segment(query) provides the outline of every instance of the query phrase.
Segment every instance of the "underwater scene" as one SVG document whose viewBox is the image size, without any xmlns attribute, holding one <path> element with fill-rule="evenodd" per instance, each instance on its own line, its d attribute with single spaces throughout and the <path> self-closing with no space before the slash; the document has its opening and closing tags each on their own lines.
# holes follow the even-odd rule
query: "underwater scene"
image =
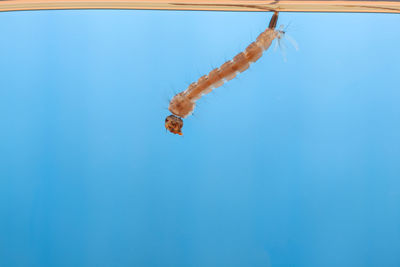
<svg viewBox="0 0 400 267">
<path fill-rule="evenodd" d="M 276 29 L 282 31 L 282 38 L 276 38 L 262 56 L 245 71 L 198 99 L 193 113 L 185 118 L 181 136 L 167 131 L 165 121 L 171 99 L 198 79 L 236 56 L 268 28 L 273 12 L 228 12 L 113 10 L 6 11 L 0 13 L 0 266 L 257 266 L 400 266 L 400 26 L 400 16 L 395 14 L 317 13 L 279 13 Z"/>
</svg>

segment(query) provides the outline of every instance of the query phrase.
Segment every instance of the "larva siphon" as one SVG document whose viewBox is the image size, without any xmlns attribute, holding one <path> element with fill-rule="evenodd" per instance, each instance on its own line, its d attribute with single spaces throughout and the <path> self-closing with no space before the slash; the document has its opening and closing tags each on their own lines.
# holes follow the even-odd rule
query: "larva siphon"
<svg viewBox="0 0 400 267">
<path fill-rule="evenodd" d="M 262 56 L 263 52 L 269 48 L 274 39 L 281 39 L 285 33 L 283 30 L 275 30 L 278 18 L 278 12 L 274 12 L 269 24 L 269 27 L 257 37 L 256 41 L 252 42 L 245 50 L 245 51 L 238 54 L 231 60 L 226 62 L 221 66 L 213 70 L 207 75 L 200 77 L 197 82 L 193 82 L 186 90 L 174 96 L 170 102 L 168 110 L 173 114 L 167 117 L 165 121 L 165 127 L 172 133 L 182 135 L 183 119 L 190 115 L 193 111 L 197 100 L 201 98 L 202 95 L 210 93 L 214 89 L 220 86 L 225 82 L 235 78 L 237 74 L 242 72 L 248 69 L 251 63 L 255 62 Z"/>
</svg>

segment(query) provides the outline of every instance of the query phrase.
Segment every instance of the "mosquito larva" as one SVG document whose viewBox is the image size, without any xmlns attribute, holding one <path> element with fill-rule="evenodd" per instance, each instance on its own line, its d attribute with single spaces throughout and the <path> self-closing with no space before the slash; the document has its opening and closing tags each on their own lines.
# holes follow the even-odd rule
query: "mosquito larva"
<svg viewBox="0 0 400 267">
<path fill-rule="evenodd" d="M 280 30 L 275 30 L 278 18 L 278 12 L 274 12 L 267 29 L 258 36 L 256 40 L 247 47 L 244 52 L 239 53 L 231 60 L 226 62 L 220 67 L 213 70 L 207 75 L 200 77 L 197 82 L 193 82 L 186 90 L 174 96 L 169 105 L 169 110 L 173 115 L 168 116 L 165 121 L 165 126 L 171 133 L 182 135 L 183 119 L 190 115 L 193 111 L 197 100 L 201 98 L 202 95 L 210 93 L 214 89 L 222 85 L 226 82 L 236 77 L 236 75 L 248 69 L 251 63 L 256 62 L 261 57 L 263 52 L 269 48 L 273 40 L 276 38 L 280 39 L 284 34 L 284 32 Z"/>
</svg>

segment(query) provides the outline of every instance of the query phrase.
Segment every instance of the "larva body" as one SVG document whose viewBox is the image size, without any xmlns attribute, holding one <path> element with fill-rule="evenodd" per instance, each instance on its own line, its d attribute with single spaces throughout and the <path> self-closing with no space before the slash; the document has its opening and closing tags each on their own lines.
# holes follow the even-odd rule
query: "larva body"
<svg viewBox="0 0 400 267">
<path fill-rule="evenodd" d="M 239 53 L 231 60 L 226 62 L 221 66 L 213 70 L 207 75 L 200 77 L 197 82 L 191 83 L 186 90 L 174 96 L 169 105 L 169 110 L 173 115 L 166 118 L 165 127 L 171 132 L 177 134 L 181 134 L 181 129 L 177 129 L 176 124 L 173 128 L 171 124 L 171 116 L 176 117 L 185 118 L 193 112 L 196 102 L 201 96 L 210 92 L 214 89 L 224 84 L 224 82 L 228 81 L 236 77 L 236 75 L 248 69 L 251 63 L 256 62 L 262 55 L 264 51 L 268 49 L 275 38 L 281 38 L 281 32 L 275 30 L 276 24 L 278 18 L 278 14 L 276 11 L 272 17 L 268 28 L 258 36 L 256 40 L 247 47 L 244 52 Z"/>
</svg>

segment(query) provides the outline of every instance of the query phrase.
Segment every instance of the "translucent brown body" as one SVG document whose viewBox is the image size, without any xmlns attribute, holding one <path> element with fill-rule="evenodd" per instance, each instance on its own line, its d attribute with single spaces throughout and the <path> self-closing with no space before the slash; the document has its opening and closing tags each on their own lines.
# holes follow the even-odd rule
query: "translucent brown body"
<svg viewBox="0 0 400 267">
<path fill-rule="evenodd" d="M 248 69 L 251 63 L 256 62 L 262 55 L 264 51 L 268 49 L 275 38 L 280 38 L 281 32 L 275 30 L 278 14 L 276 11 L 271 19 L 271 20 L 268 28 L 257 37 L 256 41 L 252 42 L 244 51 L 235 56 L 232 60 L 228 61 L 218 68 L 216 68 L 207 75 L 200 77 L 197 82 L 191 83 L 186 90 L 174 96 L 169 105 L 169 110 L 173 114 L 179 117 L 184 118 L 191 114 L 195 107 L 196 102 L 201 96 L 210 92 L 214 89 L 224 84 L 224 82 L 228 81 L 236 77 L 236 75 Z M 166 129 L 170 128 L 166 122 Z M 177 133 L 172 131 L 170 132 Z"/>
</svg>

